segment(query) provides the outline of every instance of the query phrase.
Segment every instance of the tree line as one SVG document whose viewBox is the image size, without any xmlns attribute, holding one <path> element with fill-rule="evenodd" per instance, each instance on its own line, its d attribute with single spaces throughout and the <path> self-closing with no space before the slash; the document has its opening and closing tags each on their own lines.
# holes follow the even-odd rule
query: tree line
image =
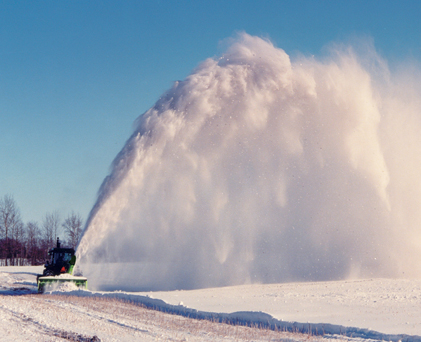
<svg viewBox="0 0 421 342">
<path fill-rule="evenodd" d="M 0 201 L 0 266 L 27 265 L 38 265 L 43 264 L 48 257 L 48 251 L 55 246 L 58 235 L 63 245 L 75 248 L 81 236 L 83 220 L 79 214 L 72 212 L 62 221 L 58 211 L 47 213 L 40 224 L 34 221 L 24 223 L 21 218 L 20 211 L 12 195 L 5 195 Z M 64 233 L 64 237 L 59 234 Z"/>
</svg>

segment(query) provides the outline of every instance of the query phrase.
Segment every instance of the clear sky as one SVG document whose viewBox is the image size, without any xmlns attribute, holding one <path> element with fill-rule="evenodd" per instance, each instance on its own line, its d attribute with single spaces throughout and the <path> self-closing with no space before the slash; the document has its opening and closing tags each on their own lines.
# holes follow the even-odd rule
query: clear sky
<svg viewBox="0 0 421 342">
<path fill-rule="evenodd" d="M 59 210 L 63 218 L 73 210 L 86 219 L 95 201 L 98 188 L 109 171 L 110 164 L 131 134 L 134 120 L 152 106 L 162 93 L 170 87 L 174 81 L 183 79 L 204 59 L 215 56 L 222 52 L 221 41 L 242 30 L 249 34 L 270 38 L 275 45 L 290 54 L 321 55 L 324 47 L 333 42 L 347 42 L 359 37 L 373 39 L 376 49 L 391 64 L 407 59 L 421 60 L 421 1 L 337 1 L 264 1 L 231 0 L 213 1 L 157 1 L 35 0 L 18 1 L 0 0 L 0 196 L 12 194 L 21 212 L 24 222 L 35 221 L 41 222 L 46 213 Z"/>
</svg>

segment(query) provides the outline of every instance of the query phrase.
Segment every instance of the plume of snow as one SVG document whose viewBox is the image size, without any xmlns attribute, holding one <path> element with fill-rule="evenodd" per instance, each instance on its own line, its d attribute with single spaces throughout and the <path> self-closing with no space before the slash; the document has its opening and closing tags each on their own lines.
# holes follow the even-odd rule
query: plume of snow
<svg viewBox="0 0 421 342">
<path fill-rule="evenodd" d="M 204 61 L 183 81 L 178 82 L 149 110 L 137 119 L 134 132 L 114 161 L 110 174 L 104 181 L 77 250 L 80 265 L 93 287 L 141 290 L 186 289 L 256 282 L 268 283 L 290 281 L 343 279 L 349 277 L 416 277 L 421 275 L 421 181 L 421 113 L 419 69 L 392 73 L 385 62 L 371 48 L 365 56 L 359 56 L 350 48 L 337 48 L 325 59 L 301 57 L 292 61 L 286 53 L 266 40 L 243 33 L 237 37 L 222 56 Z"/>
</svg>

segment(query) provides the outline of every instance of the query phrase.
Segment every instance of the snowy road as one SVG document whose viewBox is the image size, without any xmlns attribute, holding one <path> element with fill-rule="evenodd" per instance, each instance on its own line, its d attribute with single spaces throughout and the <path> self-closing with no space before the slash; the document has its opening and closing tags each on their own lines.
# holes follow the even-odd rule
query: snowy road
<svg viewBox="0 0 421 342">
<path fill-rule="evenodd" d="M 58 341 L 67 340 L 83 342 L 88 341 L 216 341 L 279 340 L 280 338 L 291 339 L 291 334 L 240 327 L 195 320 L 143 308 L 132 304 L 110 299 L 84 298 L 70 296 L 24 295 L 22 296 L 2 296 L 0 307 L 0 334 L 2 341 Z"/>
<path fill-rule="evenodd" d="M 43 268 L 28 268 L 10 267 L 0 269 L 0 333 L 1 341 L 76 341 L 80 342 L 95 341 L 237 341 L 301 341 L 305 340 L 322 341 L 322 337 L 311 337 L 307 335 L 295 334 L 215 323 L 204 320 L 196 320 L 145 308 L 136 303 L 129 303 L 118 299 L 90 296 L 88 292 L 82 297 L 76 295 L 68 296 L 66 292 L 59 292 L 53 295 L 46 294 L 42 295 L 36 294 L 35 277 Z"/>
<path fill-rule="evenodd" d="M 281 329 L 293 327 L 292 322 L 299 322 L 296 326 L 317 328 L 318 332 L 325 331 L 328 338 L 359 341 L 366 340 L 421 341 L 421 280 L 394 280 L 378 279 L 354 281 L 261 285 L 249 285 L 188 291 L 155 292 L 151 293 L 94 292 L 86 291 L 56 292 L 52 295 L 36 295 L 35 276 L 42 268 L 0 268 L 0 335 L 3 341 L 25 341 L 29 340 L 46 341 L 165 341 L 169 340 L 210 341 L 308 340 L 308 335 L 290 334 L 214 323 L 204 320 L 196 320 L 144 308 L 143 305 L 174 313 L 196 317 L 218 318 L 246 322 L 275 322 Z M 320 336 L 311 340 L 324 340 Z M 353 338 L 345 338 L 344 333 Z"/>
</svg>

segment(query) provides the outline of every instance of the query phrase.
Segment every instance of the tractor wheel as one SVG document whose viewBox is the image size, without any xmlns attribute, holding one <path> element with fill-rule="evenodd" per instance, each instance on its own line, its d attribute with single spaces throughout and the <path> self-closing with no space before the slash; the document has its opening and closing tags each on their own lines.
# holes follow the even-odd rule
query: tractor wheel
<svg viewBox="0 0 421 342">
<path fill-rule="evenodd" d="M 43 273 L 44 276 L 54 276 L 54 272 L 51 270 L 44 270 Z"/>
</svg>

